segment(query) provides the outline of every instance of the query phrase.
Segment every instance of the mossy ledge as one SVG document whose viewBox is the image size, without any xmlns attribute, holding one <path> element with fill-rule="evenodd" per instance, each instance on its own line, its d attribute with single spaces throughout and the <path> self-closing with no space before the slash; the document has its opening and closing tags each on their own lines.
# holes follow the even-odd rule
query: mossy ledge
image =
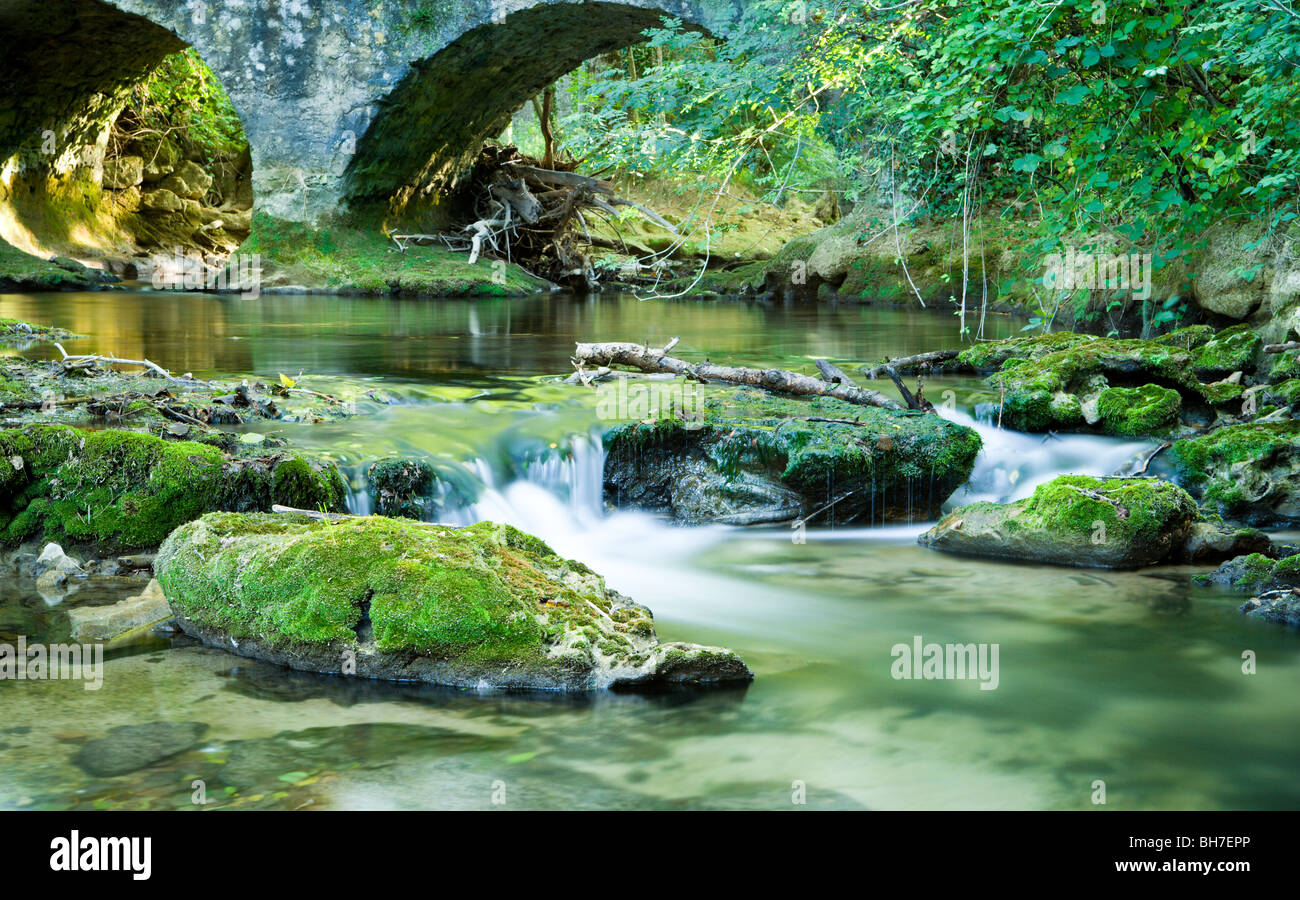
<svg viewBox="0 0 1300 900">
<path fill-rule="evenodd" d="M 183 630 L 209 645 L 304 671 L 475 688 L 575 691 L 633 686 L 743 682 L 753 675 L 736 654 L 726 649 L 657 641 L 650 611 L 607 588 L 603 579 L 579 563 L 560 558 L 544 543 L 509 526 L 486 522 L 460 529 L 377 516 L 324 522 L 301 516 L 213 513 L 180 527 L 164 542 L 154 568 Z"/>
<path fill-rule="evenodd" d="M 0 431 L 0 542 L 13 543 L 36 537 L 71 544 L 92 545 L 103 552 L 157 547 L 173 529 L 212 510 L 267 510 L 276 503 L 296 508 L 335 510 L 343 507 L 346 487 L 334 465 L 318 466 L 294 454 L 282 453 L 246 459 L 233 459 L 212 446 L 188 441 L 167 441 L 151 435 L 125 431 L 87 431 L 59 425 L 30 425 Z"/>
<path fill-rule="evenodd" d="M 781 397 L 752 389 L 717 389 L 708 391 L 692 419 L 674 416 L 651 424 L 623 424 L 606 433 L 605 496 L 610 503 L 668 513 L 686 523 L 715 522 L 740 525 L 788 521 L 831 507 L 816 522 L 912 522 L 936 517 L 950 494 L 967 481 L 983 444 L 977 432 L 933 414 L 859 406 L 838 399 Z"/>
<path fill-rule="evenodd" d="M 1159 468 L 1171 468 L 1173 477 L 1202 503 L 1227 519 L 1257 526 L 1300 525 L 1300 419 L 1234 425 L 1220 428 L 1204 436 L 1175 442 Z"/>
<path fill-rule="evenodd" d="M 1138 568 L 1180 559 L 1200 514 L 1193 498 L 1174 484 L 1154 479 L 1104 479 L 1068 474 L 1038 487 L 1030 497 L 1008 504 L 981 502 L 956 509 L 918 539 L 922 545 L 943 551 L 967 555 L 997 557 L 1070 566 L 1122 569 Z"/>
</svg>

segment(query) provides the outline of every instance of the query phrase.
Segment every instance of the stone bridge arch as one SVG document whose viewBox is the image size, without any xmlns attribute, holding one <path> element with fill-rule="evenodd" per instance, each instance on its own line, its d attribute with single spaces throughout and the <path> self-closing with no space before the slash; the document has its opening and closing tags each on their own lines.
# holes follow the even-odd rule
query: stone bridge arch
<svg viewBox="0 0 1300 900">
<path fill-rule="evenodd" d="M 741 11 L 729 0 L 383 0 L 8 0 L 0 6 L 0 173 L 47 169 L 55 174 L 96 163 L 96 144 L 115 114 L 116 94 L 140 79 L 168 54 L 190 44 L 221 80 L 241 119 L 252 150 L 256 208 L 280 219 L 315 222 L 346 207 L 396 195 L 427 196 L 448 184 L 484 138 L 502 129 L 514 111 L 536 93 L 587 58 L 639 42 L 642 31 L 669 15 L 723 35 Z M 59 153 L 43 153 L 42 135 L 58 134 Z"/>
</svg>

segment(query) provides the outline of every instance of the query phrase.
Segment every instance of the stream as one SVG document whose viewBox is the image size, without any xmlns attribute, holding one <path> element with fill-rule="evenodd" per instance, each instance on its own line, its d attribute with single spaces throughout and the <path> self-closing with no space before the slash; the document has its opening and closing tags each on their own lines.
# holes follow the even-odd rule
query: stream
<svg viewBox="0 0 1300 900">
<path fill-rule="evenodd" d="M 1300 634 L 1238 615 L 1241 594 L 1191 585 L 1192 567 L 1166 567 L 1129 573 L 983 561 L 937 554 L 914 543 L 928 522 L 863 529 L 814 518 L 800 544 L 788 528 L 677 527 L 648 514 L 603 509 L 601 426 L 589 394 L 548 381 L 569 371 L 573 341 L 627 340 L 661 346 L 679 335 L 678 353 L 736 365 L 806 367 L 820 355 L 854 374 L 861 362 L 957 345 L 957 320 L 930 312 L 828 304 L 639 301 L 625 296 L 426 301 L 274 296 L 260 298 L 115 292 L 0 297 L 0 315 L 65 327 L 88 337 L 67 342 L 68 352 L 111 352 L 202 377 L 275 379 L 282 372 L 319 391 L 338 378 L 369 380 L 399 400 L 326 425 L 257 422 L 255 429 L 334 456 L 352 479 L 351 511 L 368 512 L 363 472 L 370 461 L 391 453 L 427 456 L 456 494 L 440 521 L 509 521 L 604 575 L 611 586 L 653 609 L 660 638 L 729 646 L 756 672 L 748 687 L 654 694 L 508 694 L 362 682 L 295 673 L 184 642 L 153 638 L 108 652 L 102 689 L 88 692 L 80 681 L 0 681 L 0 808 L 189 808 L 200 794 L 211 808 L 783 809 L 1018 809 L 1092 809 L 1098 780 L 1105 783 L 1107 809 L 1296 808 L 1300 792 L 1290 779 L 1300 761 Z M 985 443 L 974 477 L 950 502 L 1018 499 L 1061 472 L 1110 474 L 1149 450 L 1151 444 L 1092 436 L 1017 435 L 976 416 L 995 397 L 975 378 L 933 378 L 925 389 L 947 417 L 979 428 Z M 154 722 L 201 722 L 203 737 L 187 749 L 122 776 L 92 776 L 77 755 L 113 728 Z M 998 644 L 1001 666 L 996 690 L 970 680 L 895 680 L 891 647 L 923 641 Z M 27 584 L 0 581 L 0 641 L 64 639 L 66 608 L 123 597 L 91 585 L 52 605 Z M 1009 337 L 1022 323 L 990 315 L 985 336 Z M 11 353 L 57 357 L 57 349 L 38 344 Z M 1241 672 L 1246 649 L 1257 654 L 1258 674 Z"/>
</svg>

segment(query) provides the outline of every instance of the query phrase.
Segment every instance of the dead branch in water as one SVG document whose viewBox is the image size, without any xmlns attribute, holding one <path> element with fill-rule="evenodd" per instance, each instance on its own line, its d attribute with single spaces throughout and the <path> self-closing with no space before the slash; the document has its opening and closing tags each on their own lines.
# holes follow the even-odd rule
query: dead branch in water
<svg viewBox="0 0 1300 900">
<path fill-rule="evenodd" d="M 863 367 L 862 371 L 870 378 L 874 379 L 888 368 L 892 367 L 899 372 L 906 371 L 914 367 L 919 367 L 956 358 L 961 350 L 942 350 L 922 353 L 907 357 L 892 359 L 888 358 L 883 362 L 875 366 Z"/>
<path fill-rule="evenodd" d="M 135 360 L 118 358 L 112 355 L 70 355 L 61 344 L 56 342 L 54 346 L 62 353 L 62 363 L 73 367 L 97 364 L 110 365 L 127 365 L 145 368 L 158 376 L 175 383 L 190 385 L 210 386 L 208 382 L 201 381 L 190 376 L 179 377 L 175 376 L 160 366 L 146 359 L 142 360 Z"/>
<path fill-rule="evenodd" d="M 693 364 L 666 354 L 678 343 L 676 338 L 663 349 L 655 349 L 631 343 L 577 343 L 573 362 L 575 366 L 607 366 L 620 365 L 638 369 L 644 372 L 680 375 L 705 383 L 713 381 L 760 387 L 771 391 L 799 396 L 827 396 L 859 405 L 893 409 L 903 408 L 895 401 L 881 393 L 849 384 L 830 384 L 813 377 L 779 369 L 757 369 L 716 365 L 708 362 Z"/>
</svg>

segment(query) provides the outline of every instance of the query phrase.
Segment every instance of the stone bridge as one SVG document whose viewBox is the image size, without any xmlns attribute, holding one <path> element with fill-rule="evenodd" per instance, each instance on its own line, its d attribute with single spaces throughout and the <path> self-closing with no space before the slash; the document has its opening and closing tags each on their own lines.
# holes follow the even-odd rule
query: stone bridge
<svg viewBox="0 0 1300 900">
<path fill-rule="evenodd" d="M 336 0 L 0 0 L 0 181 L 28 184 L 100 165 L 108 130 L 126 91 L 167 55 L 190 44 L 218 75 L 240 115 L 252 150 L 256 208 L 286 220 L 315 221 L 348 207 L 438 199 L 453 184 L 484 138 L 499 134 L 526 101 L 586 59 L 636 43 L 666 15 L 723 35 L 740 15 L 731 0 Z"/>
</svg>

